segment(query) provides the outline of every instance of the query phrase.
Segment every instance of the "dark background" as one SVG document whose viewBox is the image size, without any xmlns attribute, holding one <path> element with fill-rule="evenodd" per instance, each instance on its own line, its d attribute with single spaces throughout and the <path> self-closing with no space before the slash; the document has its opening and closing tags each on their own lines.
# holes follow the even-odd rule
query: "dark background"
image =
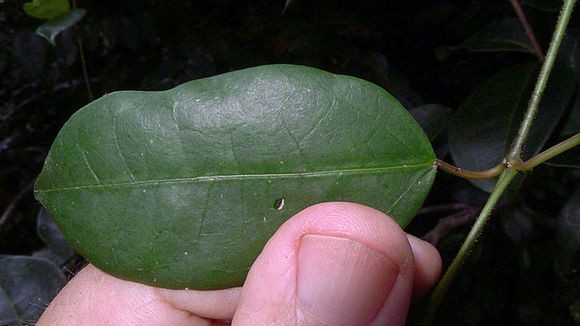
<svg viewBox="0 0 580 326">
<path fill-rule="evenodd" d="M 539 61 L 532 53 L 501 49 L 482 51 L 458 46 L 492 22 L 516 16 L 508 0 L 319 1 L 293 0 L 284 12 L 285 1 L 233 1 L 79 0 L 77 7 L 87 9 L 87 14 L 78 24 L 59 35 L 55 47 L 34 33 L 42 21 L 25 15 L 20 1 L 0 1 L 0 215 L 0 254 L 38 256 L 47 249 L 47 241 L 37 234 L 39 204 L 34 200 L 31 188 L 54 138 L 65 121 L 78 109 L 90 102 L 83 76 L 78 41 L 82 43 L 91 87 L 95 98 L 117 90 L 165 90 L 187 81 L 243 68 L 272 63 L 302 64 L 366 79 L 388 90 L 409 110 L 427 104 L 438 104 L 448 108 L 443 118 L 427 117 L 420 121 L 423 125 L 431 123 L 440 126 L 432 141 L 439 158 L 448 160 L 447 123 L 466 97 L 487 79 L 514 64 Z M 561 272 L 559 256 L 580 260 L 578 247 L 580 232 L 572 231 L 574 246 L 561 247 L 562 230 L 580 229 L 578 188 L 580 169 L 578 165 L 567 163 L 567 167 L 543 165 L 534 169 L 515 193 L 500 202 L 479 241 L 441 308 L 438 323 L 446 325 L 573 325 L 580 322 L 580 276 L 573 263 L 570 271 Z M 436 242 L 447 267 L 469 230 L 470 224 L 488 195 L 468 182 L 440 172 L 423 209 L 406 231 Z M 525 12 L 542 48 L 546 51 L 557 17 L 560 1 L 532 0 L 523 2 Z M 570 131 L 570 125 L 578 126 L 579 95 L 577 91 L 547 143 L 554 144 Z M 570 56 L 576 79 L 579 84 L 578 50 L 580 21 L 577 14 L 572 17 L 565 49 Z M 55 261 L 69 277 L 80 259 L 68 257 Z M 438 222 L 446 217 L 446 229 L 433 231 Z M 568 225 L 561 221 L 564 214 L 577 223 Z M 420 315 L 420 304 L 413 309 L 412 316 Z"/>
</svg>

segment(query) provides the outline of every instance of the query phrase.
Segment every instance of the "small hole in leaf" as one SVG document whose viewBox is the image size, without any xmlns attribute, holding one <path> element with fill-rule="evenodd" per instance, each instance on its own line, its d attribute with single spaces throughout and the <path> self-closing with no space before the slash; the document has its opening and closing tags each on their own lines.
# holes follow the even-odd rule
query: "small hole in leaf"
<svg viewBox="0 0 580 326">
<path fill-rule="evenodd" d="M 279 211 L 280 211 L 284 208 L 285 204 L 285 199 L 283 198 L 278 198 L 274 203 L 274 208 Z"/>
</svg>

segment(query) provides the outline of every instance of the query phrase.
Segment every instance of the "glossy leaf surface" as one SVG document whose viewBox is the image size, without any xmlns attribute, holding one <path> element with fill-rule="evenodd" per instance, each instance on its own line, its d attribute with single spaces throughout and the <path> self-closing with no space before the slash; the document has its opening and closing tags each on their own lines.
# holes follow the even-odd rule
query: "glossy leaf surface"
<svg viewBox="0 0 580 326">
<path fill-rule="evenodd" d="M 86 13 L 86 10 L 82 9 L 75 9 L 70 11 L 66 14 L 58 17 L 47 22 L 43 24 L 37 28 L 36 33 L 54 45 L 56 36 L 68 28 L 72 26 L 82 19 Z"/>
<path fill-rule="evenodd" d="M 257 67 L 190 82 L 164 92 L 125 91 L 110 94 L 88 105 L 72 116 L 57 136 L 35 186 L 35 197 L 45 205 L 75 249 L 100 268 L 119 277 L 159 286 L 173 288 L 215 289 L 241 285 L 251 264 L 269 238 L 283 222 L 309 205 L 327 201 L 350 201 L 372 206 L 388 214 L 405 227 L 423 202 L 435 176 L 434 155 L 429 140 L 408 112 L 391 96 L 376 85 L 355 78 L 331 74 L 312 68 L 287 65 Z"/>
</svg>

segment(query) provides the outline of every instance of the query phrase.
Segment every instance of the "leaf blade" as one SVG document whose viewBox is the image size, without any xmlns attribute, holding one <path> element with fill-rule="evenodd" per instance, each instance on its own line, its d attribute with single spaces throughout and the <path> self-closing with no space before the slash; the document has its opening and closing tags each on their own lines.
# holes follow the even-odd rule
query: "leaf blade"
<svg viewBox="0 0 580 326">
<path fill-rule="evenodd" d="M 249 267 L 267 240 L 284 221 L 307 206 L 324 201 L 354 201 L 380 209 L 390 214 L 403 226 L 408 223 L 426 196 L 435 174 L 433 151 L 426 136 L 406 110 L 378 86 L 350 77 L 333 75 L 313 68 L 283 65 L 275 65 L 248 69 L 191 82 L 165 92 L 119 92 L 108 95 L 76 113 L 59 133 L 35 186 L 35 195 L 49 210 L 73 246 L 98 267 L 120 277 L 164 287 L 209 289 L 241 285 Z M 277 210 L 275 203 L 284 197 L 284 208 Z"/>
<path fill-rule="evenodd" d="M 69 11 L 65 14 L 50 20 L 43 24 L 38 27 L 35 33 L 44 38 L 49 42 L 54 45 L 56 36 L 65 30 L 74 25 L 84 17 L 87 11 L 83 9 L 75 9 Z"/>
<path fill-rule="evenodd" d="M 68 13 L 70 9 L 69 4 L 67 0 L 34 0 L 24 4 L 23 7 L 24 10 L 29 16 L 41 19 L 45 19 L 49 20 Z"/>
</svg>

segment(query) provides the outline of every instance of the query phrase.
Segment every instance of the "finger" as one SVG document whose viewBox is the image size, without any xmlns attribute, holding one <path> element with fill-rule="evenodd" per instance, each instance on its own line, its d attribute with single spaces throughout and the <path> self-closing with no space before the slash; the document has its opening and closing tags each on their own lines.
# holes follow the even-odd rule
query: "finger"
<svg viewBox="0 0 580 326">
<path fill-rule="evenodd" d="M 394 221 L 379 211 L 361 205 L 346 203 L 324 203 L 307 208 L 286 222 L 270 240 L 252 267 L 244 285 L 233 325 L 404 325 L 412 290 L 413 274 L 413 260 L 412 251 L 404 232 Z"/>
<path fill-rule="evenodd" d="M 193 326 L 218 325 L 217 319 L 231 319 L 240 293 L 240 288 L 217 291 L 164 290 L 137 283 L 121 280 L 107 274 L 101 271 L 92 265 L 88 265 L 72 279 L 51 303 L 38 322 L 36 326 L 59 325 L 138 325 L 142 326 L 153 325 L 184 325 Z"/>
<path fill-rule="evenodd" d="M 231 321 L 238 303 L 241 292 L 241 287 L 237 287 L 223 290 L 205 291 L 179 290 L 157 289 L 158 293 L 165 302 L 177 309 L 182 310 L 207 319 Z"/>
<path fill-rule="evenodd" d="M 426 295 L 440 278 L 442 264 L 441 257 L 435 247 L 429 243 L 414 236 L 407 233 L 407 237 L 412 248 L 414 257 L 414 273 L 413 296 L 414 300 L 419 299 Z"/>
</svg>

